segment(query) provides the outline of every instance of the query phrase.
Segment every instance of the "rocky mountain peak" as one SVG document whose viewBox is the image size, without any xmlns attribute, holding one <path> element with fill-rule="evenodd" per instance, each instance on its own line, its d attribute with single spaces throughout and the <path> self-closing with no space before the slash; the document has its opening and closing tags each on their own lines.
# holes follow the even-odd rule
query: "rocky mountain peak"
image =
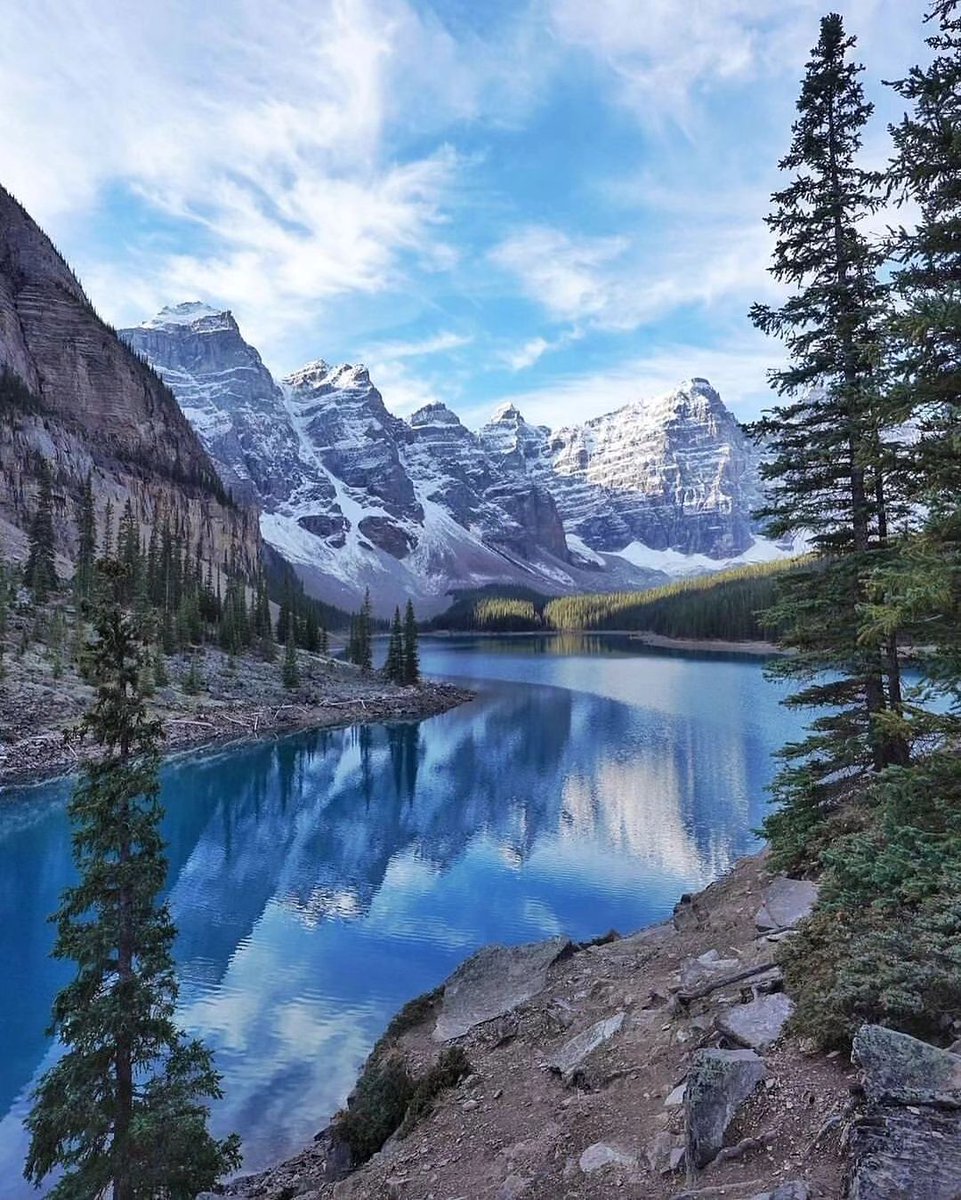
<svg viewBox="0 0 961 1200">
<path fill-rule="evenodd" d="M 550 592 L 640 586 L 691 554 L 706 563 L 735 558 L 754 543 L 750 515 L 756 469 L 751 447 L 710 381 L 695 376 L 673 391 L 555 432 L 527 422 L 515 403 L 505 402 L 476 434 L 442 401 L 425 404 L 405 421 L 390 413 L 364 365 L 315 359 L 277 383 L 228 315 L 194 301 L 171 307 L 125 336 L 163 373 L 235 495 L 245 489 L 262 504 L 264 538 L 296 564 L 311 591 L 350 606 L 368 584 L 384 610 L 412 595 L 426 612 L 444 606 L 447 590 L 487 582 L 521 582 Z"/>
<path fill-rule="evenodd" d="M 455 426 L 462 426 L 461 419 L 442 402 L 432 402 L 415 411 L 408 419 L 408 423 L 414 428 L 436 425 Z"/>
<path fill-rule="evenodd" d="M 239 328 L 230 310 L 221 310 L 201 301 L 190 301 L 171 306 L 165 306 L 153 317 L 143 322 L 140 327 L 146 329 L 169 329 L 179 327 L 188 327 L 196 332 L 210 333 L 228 330 L 239 334 Z"/>
<path fill-rule="evenodd" d="M 283 379 L 284 385 L 296 391 L 326 392 L 348 390 L 373 390 L 368 370 L 363 364 L 354 365 L 346 363 L 331 365 L 321 358 L 307 364 Z"/>
<path fill-rule="evenodd" d="M 514 424 L 525 423 L 523 416 L 518 408 L 511 402 L 505 402 L 496 408 L 491 417 L 489 423 L 493 424 L 497 423 Z"/>
</svg>

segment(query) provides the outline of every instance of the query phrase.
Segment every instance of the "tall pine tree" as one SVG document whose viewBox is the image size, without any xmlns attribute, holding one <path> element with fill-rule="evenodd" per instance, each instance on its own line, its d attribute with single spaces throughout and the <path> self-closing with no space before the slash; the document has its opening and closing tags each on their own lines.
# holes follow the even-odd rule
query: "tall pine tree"
<svg viewBox="0 0 961 1200">
<path fill-rule="evenodd" d="M 875 575 L 882 586 L 867 614 L 866 631 L 905 628 L 920 653 L 931 647 L 924 666 L 927 681 L 952 695 L 961 683 L 961 352 L 961 3 L 957 0 L 940 0 L 926 17 L 936 28 L 927 41 L 934 54 L 929 65 L 916 67 L 893 85 L 911 109 L 891 131 L 896 150 L 891 177 L 898 196 L 914 204 L 921 216 L 913 228 L 896 230 L 894 285 L 900 299 L 892 324 L 898 355 L 899 394 L 919 436 L 911 449 L 910 470 L 905 473 L 913 487 L 912 499 L 927 516 L 921 535 L 912 540 L 902 561 Z"/>
<path fill-rule="evenodd" d="M 92 481 L 92 477 L 88 474 L 78 503 L 76 520 L 78 537 L 77 559 L 73 583 L 75 600 L 81 611 L 87 611 L 93 599 L 94 573 L 97 546 L 96 541 L 96 520 Z"/>
<path fill-rule="evenodd" d="M 282 665 L 282 680 L 285 688 L 292 690 L 296 689 L 300 683 L 299 667 L 292 619 L 288 625 L 288 629 L 285 646 L 285 652 Z"/>
<path fill-rule="evenodd" d="M 390 681 L 397 683 L 404 683 L 404 653 L 403 629 L 399 607 L 396 607 L 390 631 L 387 654 L 384 668 L 386 676 Z"/>
<path fill-rule="evenodd" d="M 35 603 L 43 603 L 58 584 L 55 563 L 54 536 L 52 508 L 52 481 L 50 469 L 45 459 L 41 459 L 38 476 L 39 480 L 37 508 L 30 526 L 28 559 L 25 568 L 24 583 L 31 590 Z"/>
<path fill-rule="evenodd" d="M 65 1049 L 62 1058 L 40 1079 L 26 1126 L 32 1136 L 24 1174 L 37 1185 L 58 1167 L 64 1171 L 49 1194 L 56 1200 L 112 1195 L 113 1200 L 188 1197 L 213 1186 L 221 1174 L 239 1166 L 239 1144 L 235 1136 L 218 1142 L 207 1131 L 207 1101 L 220 1096 L 220 1079 L 203 1044 L 188 1039 L 174 1024 L 178 988 L 172 952 L 175 931 L 167 907 L 158 900 L 168 871 L 160 830 L 158 723 L 149 718 L 138 688 L 143 657 L 120 601 L 127 585 L 120 564 L 103 562 L 99 572 L 109 592 L 95 615 L 97 639 L 90 651 L 98 698 L 80 727 L 101 749 L 101 758 L 87 766 L 69 806 L 78 883 L 66 890 L 58 913 L 55 957 L 76 962 L 76 977 L 55 997 L 52 1028 Z"/>
<path fill-rule="evenodd" d="M 420 680 L 420 671 L 418 641 L 418 633 L 414 609 L 412 601 L 408 599 L 405 611 L 403 639 L 403 661 L 402 682 L 409 685 L 417 685 Z"/>
<path fill-rule="evenodd" d="M 769 501 L 762 513 L 775 536 L 804 532 L 813 540 L 815 559 L 787 577 L 773 615 L 794 655 L 782 661 L 779 672 L 803 683 L 789 703 L 797 707 L 821 709 L 803 742 L 786 746 L 776 789 L 781 808 L 769 816 L 765 826 L 783 862 L 799 861 L 809 852 L 823 818 L 866 771 L 907 760 L 907 746 L 886 717 L 901 707 L 899 665 L 893 637 L 861 638 L 860 609 L 867 599 L 863 579 L 886 551 L 892 469 L 894 416 L 882 392 L 879 371 L 886 288 L 877 275 L 884 253 L 859 231 L 859 223 L 881 205 L 883 178 L 857 165 L 863 130 L 872 112 L 859 80 L 863 68 L 848 60 L 856 40 L 846 35 L 839 14 L 825 16 L 802 86 L 790 150 L 778 165 L 792 180 L 773 197 L 774 209 L 767 222 L 777 238 L 771 274 L 794 291 L 781 307 L 753 306 L 750 316 L 760 329 L 783 340 L 789 352 L 788 365 L 770 376 L 784 402 L 765 414 L 755 430 L 770 452 L 762 471 L 769 484 Z"/>
</svg>

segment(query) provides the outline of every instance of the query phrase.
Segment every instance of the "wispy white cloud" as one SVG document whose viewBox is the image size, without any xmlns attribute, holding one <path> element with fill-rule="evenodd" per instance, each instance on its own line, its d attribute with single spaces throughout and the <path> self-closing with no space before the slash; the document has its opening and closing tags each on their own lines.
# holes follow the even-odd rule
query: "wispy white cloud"
<svg viewBox="0 0 961 1200">
<path fill-rule="evenodd" d="M 591 54 L 610 71 L 611 81 L 620 100 L 646 124 L 688 124 L 697 95 L 727 84 L 742 82 L 779 71 L 796 60 L 799 38 L 811 39 L 811 13 L 818 7 L 810 0 L 785 0 L 777 6 L 752 0 L 699 0 L 681 5 L 675 0 L 647 0 L 640 10 L 634 0 L 595 0 L 588 6 L 580 0 L 553 0 L 550 9 L 553 28 L 557 37 Z"/>
<path fill-rule="evenodd" d="M 473 426 L 481 424 L 497 404 L 513 402 L 530 422 L 558 427 L 574 424 L 634 402 L 665 393 L 694 376 L 707 377 L 741 420 L 753 420 L 774 398 L 766 383 L 767 372 L 782 362 L 780 349 L 759 335 L 732 336 L 729 342 L 715 349 L 688 343 L 666 344 L 641 355 L 631 354 L 600 368 L 556 374 L 544 382 L 527 389 L 500 394 L 487 405 L 472 410 L 466 417 Z"/>
<path fill-rule="evenodd" d="M 500 352 L 499 359 L 515 372 L 527 369 L 535 365 L 547 354 L 561 349 L 583 337 L 583 330 L 576 327 L 550 339 L 539 336 L 529 340 L 520 345 Z"/>
<path fill-rule="evenodd" d="M 512 276 L 516 287 L 553 319 L 575 321 L 599 330 L 629 332 L 682 306 L 695 304 L 740 303 L 746 307 L 748 296 L 766 290 L 765 271 L 771 244 L 765 226 L 738 219 L 722 225 L 705 220 L 698 226 L 650 239 L 575 237 L 555 228 L 530 225 L 509 236 L 491 252 L 492 261 Z M 542 338 L 520 354 L 518 362 L 534 361 L 551 346 Z"/>
<path fill-rule="evenodd" d="M 392 341 L 376 344 L 366 353 L 370 359 L 401 359 L 418 358 L 451 351 L 471 345 L 474 339 L 471 335 L 461 334 L 450 331 L 444 331 L 425 338 L 406 341 Z"/>
<path fill-rule="evenodd" d="M 528 90 L 480 38 L 455 39 L 439 20 L 403 0 L 289 0 L 276 12 L 256 3 L 205 9 L 177 0 L 124 9 L 107 0 L 78 4 L 41 0 L 5 11 L 0 51 L 0 111 L 17 117 L 4 125 L 2 180 L 42 222 L 69 235 L 119 187 L 135 198 L 162 232 L 122 249 L 122 263 L 93 252 L 79 263 L 108 316 L 120 322 L 143 315 L 143 305 L 198 294 L 228 303 L 242 316 L 251 335 L 269 343 L 284 327 L 314 323 L 336 295 L 379 293 L 400 287 L 413 271 L 446 272 L 458 265 L 460 250 L 445 237 L 445 206 L 465 162 L 440 136 L 405 159 L 395 134 L 400 125 L 408 135 L 481 116 L 485 90 L 507 114 L 524 107 Z M 184 235 L 171 250 L 170 222 Z"/>
<path fill-rule="evenodd" d="M 620 237 L 573 237 L 561 230 L 542 225 L 528 225 L 512 233 L 491 251 L 490 258 L 495 265 L 511 273 L 522 291 L 531 298 L 537 300 L 552 316 L 562 319 L 577 319 L 600 316 L 609 306 L 610 267 L 622 259 L 629 245 L 627 239 Z"/>
</svg>

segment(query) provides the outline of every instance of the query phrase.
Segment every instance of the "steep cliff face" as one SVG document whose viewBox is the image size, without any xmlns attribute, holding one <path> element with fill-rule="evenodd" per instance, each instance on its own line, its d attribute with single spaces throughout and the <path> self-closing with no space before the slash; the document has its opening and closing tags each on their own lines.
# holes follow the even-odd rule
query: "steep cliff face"
<svg viewBox="0 0 961 1200">
<path fill-rule="evenodd" d="M 255 511 L 230 502 L 198 437 L 167 387 L 97 316 L 75 277 L 38 226 L 7 192 L 0 188 L 0 368 L 23 380 L 34 398 L 26 405 L 8 398 L 0 415 L 0 526 L 5 552 L 18 558 L 24 548 L 23 532 L 34 509 L 38 458 L 47 459 L 54 475 L 58 550 L 68 560 L 75 547 L 71 505 L 87 475 L 91 474 L 100 519 L 109 500 L 117 514 L 129 498 L 139 519 L 148 528 L 161 510 L 168 513 L 174 525 L 215 563 L 230 557 L 251 568 L 260 548 Z"/>
</svg>

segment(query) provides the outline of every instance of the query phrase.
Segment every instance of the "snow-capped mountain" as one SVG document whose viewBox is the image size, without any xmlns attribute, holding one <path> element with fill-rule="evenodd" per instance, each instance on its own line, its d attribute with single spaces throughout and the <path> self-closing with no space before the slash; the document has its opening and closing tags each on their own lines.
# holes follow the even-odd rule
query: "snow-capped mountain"
<svg viewBox="0 0 961 1200">
<path fill-rule="evenodd" d="M 563 428 L 554 433 L 544 426 L 530 426 L 513 404 L 502 406 L 479 434 L 484 448 L 508 470 L 537 480 L 552 491 L 568 533 L 594 550 L 641 557 L 651 551 L 727 560 L 749 552 L 755 541 L 750 514 L 759 501 L 757 452 L 708 380 L 696 377 L 674 391 L 653 400 L 636 402 L 577 426 Z"/>
<path fill-rule="evenodd" d="M 657 402 L 632 405 L 578 427 L 557 431 L 528 424 L 514 406 L 505 406 L 475 435 L 444 404 L 430 404 L 403 421 L 389 412 L 365 367 L 314 362 L 276 383 L 257 351 L 244 340 L 232 315 L 195 302 L 169 308 L 121 336 L 164 376 L 229 487 L 260 504 L 262 537 L 295 565 L 312 594 L 350 606 L 367 585 L 382 612 L 411 595 L 425 614 L 446 607 L 450 590 L 496 582 L 522 584 L 546 592 L 637 587 L 665 578 L 661 571 L 700 570 L 743 556 L 769 556 L 770 548 L 752 535 L 749 513 L 757 491 L 755 458 L 741 430 L 709 383 L 698 379 Z"/>
</svg>

